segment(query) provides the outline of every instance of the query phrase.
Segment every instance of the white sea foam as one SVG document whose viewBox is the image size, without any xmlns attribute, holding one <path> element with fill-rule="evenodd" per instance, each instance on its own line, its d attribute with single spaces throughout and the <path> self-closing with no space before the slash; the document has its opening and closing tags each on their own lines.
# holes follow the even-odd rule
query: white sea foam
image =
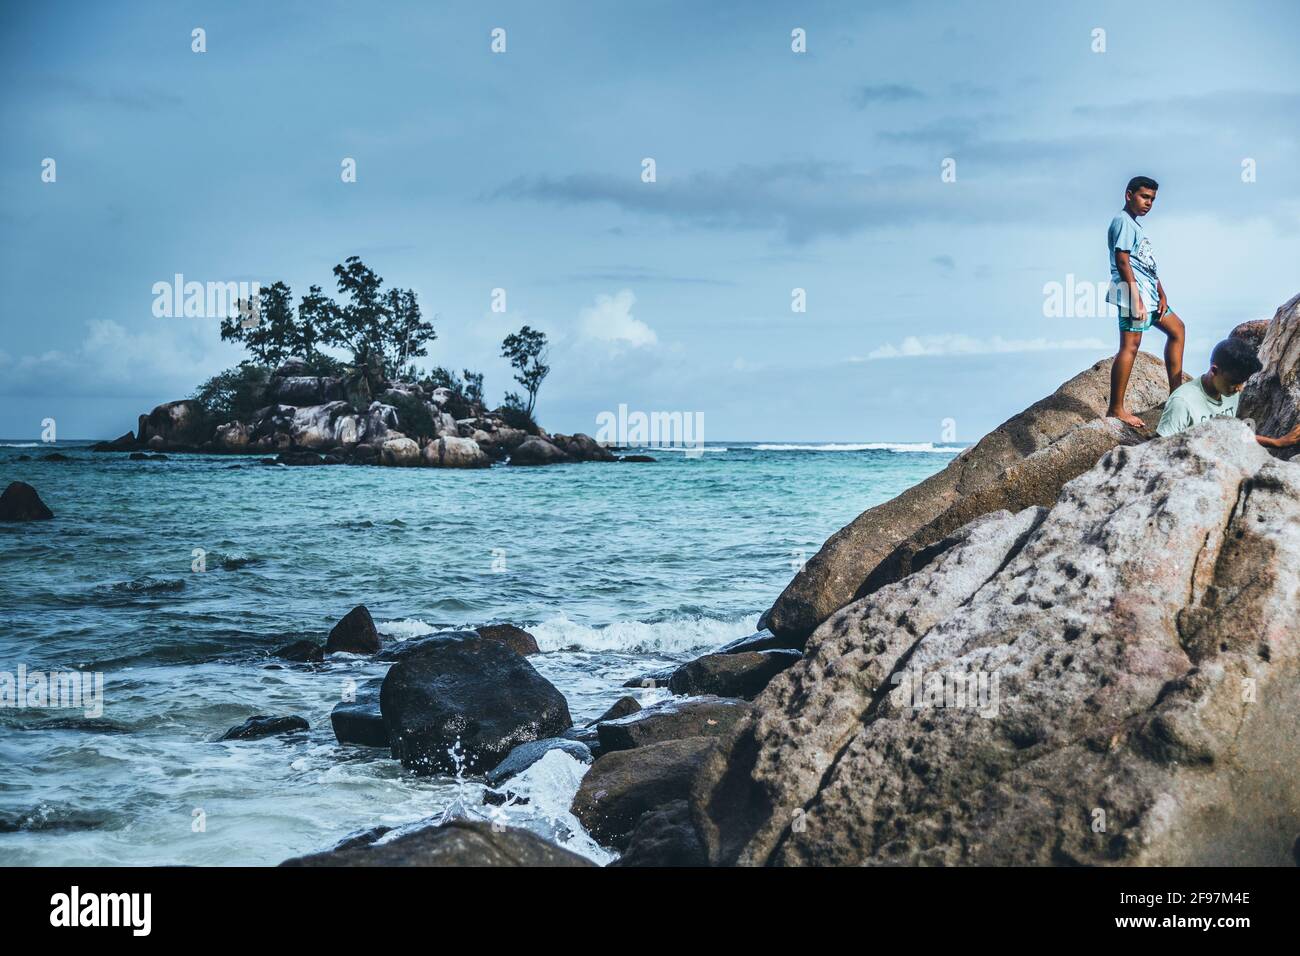
<svg viewBox="0 0 1300 956">
<path fill-rule="evenodd" d="M 601 865 L 611 862 L 616 855 L 599 846 L 570 811 L 574 796 L 590 766 L 555 748 L 525 770 L 502 785 L 500 792 L 509 791 L 529 799 L 527 804 L 513 803 L 496 807 L 482 807 L 479 812 L 492 821 L 505 825 L 526 828 Z"/>
<path fill-rule="evenodd" d="M 432 626 L 425 622 L 415 619 L 404 619 L 406 620 L 390 621 L 376 624 L 376 630 L 383 635 L 393 637 L 400 641 L 428 635 L 436 632 L 441 629 Z"/>
<path fill-rule="evenodd" d="M 536 638 L 543 652 L 575 647 L 582 650 L 630 653 L 681 653 L 703 648 L 712 649 L 754 632 L 755 613 L 731 620 L 722 620 L 704 617 L 692 617 L 652 623 L 640 622 L 618 622 L 602 627 L 594 627 L 572 621 L 562 613 L 527 628 Z"/>
<path fill-rule="evenodd" d="M 30 442 L 32 443 L 0 443 L 0 447 L 13 448 L 30 448 L 41 447 L 43 443 Z"/>
<path fill-rule="evenodd" d="M 958 454 L 965 449 L 960 447 L 938 446 L 929 442 L 913 443 L 871 442 L 865 443 L 784 444 L 760 444 L 754 446 L 755 450 L 766 451 L 815 451 L 838 452 L 870 451 L 872 450 L 905 453 L 919 452 L 926 453 Z"/>
</svg>

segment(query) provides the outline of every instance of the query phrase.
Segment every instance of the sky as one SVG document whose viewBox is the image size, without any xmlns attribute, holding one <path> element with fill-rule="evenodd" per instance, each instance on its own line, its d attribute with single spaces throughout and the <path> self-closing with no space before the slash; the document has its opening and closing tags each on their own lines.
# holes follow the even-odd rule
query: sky
<svg viewBox="0 0 1300 956">
<path fill-rule="evenodd" d="M 1265 318 L 1300 289 L 1300 76 L 1294 53 L 1300 6 L 1294 3 L 907 3 L 632 2 L 277 3 L 255 2 L 0 3 L 0 281 L 0 436 L 33 440 L 52 417 L 60 438 L 115 438 L 155 404 L 188 396 L 201 381 L 247 356 L 218 336 L 218 318 L 155 317 L 153 285 L 182 273 L 187 281 L 333 286 L 332 266 L 357 254 L 390 284 L 414 289 L 438 333 L 423 364 L 482 370 L 490 404 L 517 387 L 499 345 L 524 323 L 548 333 L 552 371 L 539 392 L 538 418 L 550 431 L 595 433 L 599 414 L 619 409 L 702 414 L 706 441 L 971 441 L 1115 349 L 1116 321 L 1102 310 L 1052 310 L 1046 289 L 1107 281 L 1105 232 L 1131 175 L 1152 175 L 1162 186 L 1146 226 L 1170 304 L 1188 326 L 1187 370 L 1203 369 L 1211 347 L 1241 320 Z M 1164 337 L 1153 329 L 1142 348 L 1160 355 Z M 356 182 L 343 182 L 343 160 L 355 160 Z M 193 51 L 195 28 L 205 31 L 206 52 Z"/>
</svg>

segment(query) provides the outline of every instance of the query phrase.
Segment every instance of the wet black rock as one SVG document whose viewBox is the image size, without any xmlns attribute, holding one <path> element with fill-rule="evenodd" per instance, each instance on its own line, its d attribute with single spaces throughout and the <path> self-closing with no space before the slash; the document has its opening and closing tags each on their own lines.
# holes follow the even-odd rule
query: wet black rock
<svg viewBox="0 0 1300 956">
<path fill-rule="evenodd" d="M 564 696 L 520 655 L 500 643 L 484 640 L 475 632 L 455 632 L 423 639 L 399 652 L 381 687 L 381 708 L 394 754 L 406 768 L 419 773 L 453 772 L 458 768 L 450 753 L 459 741 L 466 771 L 479 772 L 496 767 L 518 745 L 561 735 L 573 725 Z"/>
<path fill-rule="evenodd" d="M 668 683 L 670 691 L 677 695 L 713 694 L 730 697 L 755 698 L 764 690 L 773 677 L 798 661 L 802 655 L 798 650 L 772 650 L 759 652 L 719 653 L 705 656 L 683 665 L 675 671 Z"/>
<path fill-rule="evenodd" d="M 380 650 L 381 640 L 369 611 L 364 605 L 358 605 L 340 620 L 330 632 L 325 647 L 325 653 L 341 653 L 371 654 Z"/>
<path fill-rule="evenodd" d="M 54 515 L 41 499 L 39 495 L 33 487 L 23 482 L 12 482 L 0 496 L 0 521 L 21 522 L 52 519 Z"/>
<path fill-rule="evenodd" d="M 589 748 L 581 742 L 562 737 L 554 737 L 522 744 L 511 751 L 507 757 L 485 775 L 488 785 L 496 787 L 526 770 L 552 750 L 559 750 L 584 763 L 591 763 L 594 758 Z"/>
<path fill-rule="evenodd" d="M 219 740 L 250 740 L 308 730 L 310 724 L 300 716 L 275 716 L 259 715 L 249 718 L 244 724 L 231 728 Z"/>
<path fill-rule="evenodd" d="M 280 866 L 367 866 L 390 867 L 400 866 L 491 867 L 583 867 L 596 865 L 585 858 L 545 840 L 529 831 L 513 828 L 500 828 L 481 821 L 453 820 L 439 826 L 433 826 L 407 833 L 377 844 L 373 842 L 286 860 Z"/>
</svg>

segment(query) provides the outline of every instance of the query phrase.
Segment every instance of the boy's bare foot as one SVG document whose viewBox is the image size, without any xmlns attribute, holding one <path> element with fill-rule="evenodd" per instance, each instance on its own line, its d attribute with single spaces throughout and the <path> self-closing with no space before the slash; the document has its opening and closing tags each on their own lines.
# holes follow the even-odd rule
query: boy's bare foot
<svg viewBox="0 0 1300 956">
<path fill-rule="evenodd" d="M 1108 409 L 1106 416 L 1116 418 L 1135 428 L 1140 429 L 1145 428 L 1145 422 L 1139 417 L 1125 408 L 1118 409 Z"/>
</svg>

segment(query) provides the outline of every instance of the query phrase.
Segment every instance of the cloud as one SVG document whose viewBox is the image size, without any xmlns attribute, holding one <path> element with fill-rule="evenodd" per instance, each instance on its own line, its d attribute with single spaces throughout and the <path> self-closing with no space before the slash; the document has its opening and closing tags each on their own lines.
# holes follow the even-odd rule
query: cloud
<svg viewBox="0 0 1300 956">
<path fill-rule="evenodd" d="M 632 316 L 631 310 L 636 298 L 630 290 L 624 289 L 613 296 L 598 295 L 594 306 L 581 310 L 579 326 L 581 335 L 585 340 L 618 345 L 627 345 L 638 348 L 655 345 L 659 341 L 656 334 L 648 325 Z"/>
<path fill-rule="evenodd" d="M 925 99 L 925 94 L 915 87 L 901 84 L 864 85 L 855 91 L 853 97 L 854 104 L 860 109 L 879 103 L 895 103 Z"/>
<path fill-rule="evenodd" d="M 519 177 L 496 190 L 490 198 L 523 199 L 572 205 L 608 203 L 632 213 L 660 216 L 687 226 L 720 230 L 777 231 L 797 245 L 823 236 L 842 237 L 866 230 L 889 229 L 925 221 L 1004 222 L 1016 217 L 1027 218 L 1036 213 L 1030 204 L 1008 204 L 1002 188 L 948 190 L 941 186 L 937 159 L 932 168 L 894 165 L 863 172 L 842 162 L 794 161 L 762 165 L 744 164 L 721 173 L 697 172 L 680 177 L 668 177 L 661 166 L 659 183 L 642 183 L 638 177 L 582 173 L 559 177 Z"/>
<path fill-rule="evenodd" d="M 1085 351 L 1107 350 L 1112 347 L 1099 338 L 1087 338 L 1062 340 L 1034 339 L 1007 339 L 997 336 L 983 340 L 965 334 L 946 334 L 905 337 L 899 345 L 887 344 L 870 351 L 865 360 L 964 355 L 998 354 L 1070 350 Z M 852 361 L 865 361 L 859 357 Z"/>
<path fill-rule="evenodd" d="M 154 319 L 144 332 L 131 332 L 118 322 L 106 319 L 87 320 L 83 340 L 70 348 L 49 350 L 15 357 L 0 352 L 0 394 L 19 396 L 141 397 L 167 388 L 181 398 L 210 376 L 245 357 L 240 348 L 220 341 L 217 323 L 198 319 Z"/>
</svg>

